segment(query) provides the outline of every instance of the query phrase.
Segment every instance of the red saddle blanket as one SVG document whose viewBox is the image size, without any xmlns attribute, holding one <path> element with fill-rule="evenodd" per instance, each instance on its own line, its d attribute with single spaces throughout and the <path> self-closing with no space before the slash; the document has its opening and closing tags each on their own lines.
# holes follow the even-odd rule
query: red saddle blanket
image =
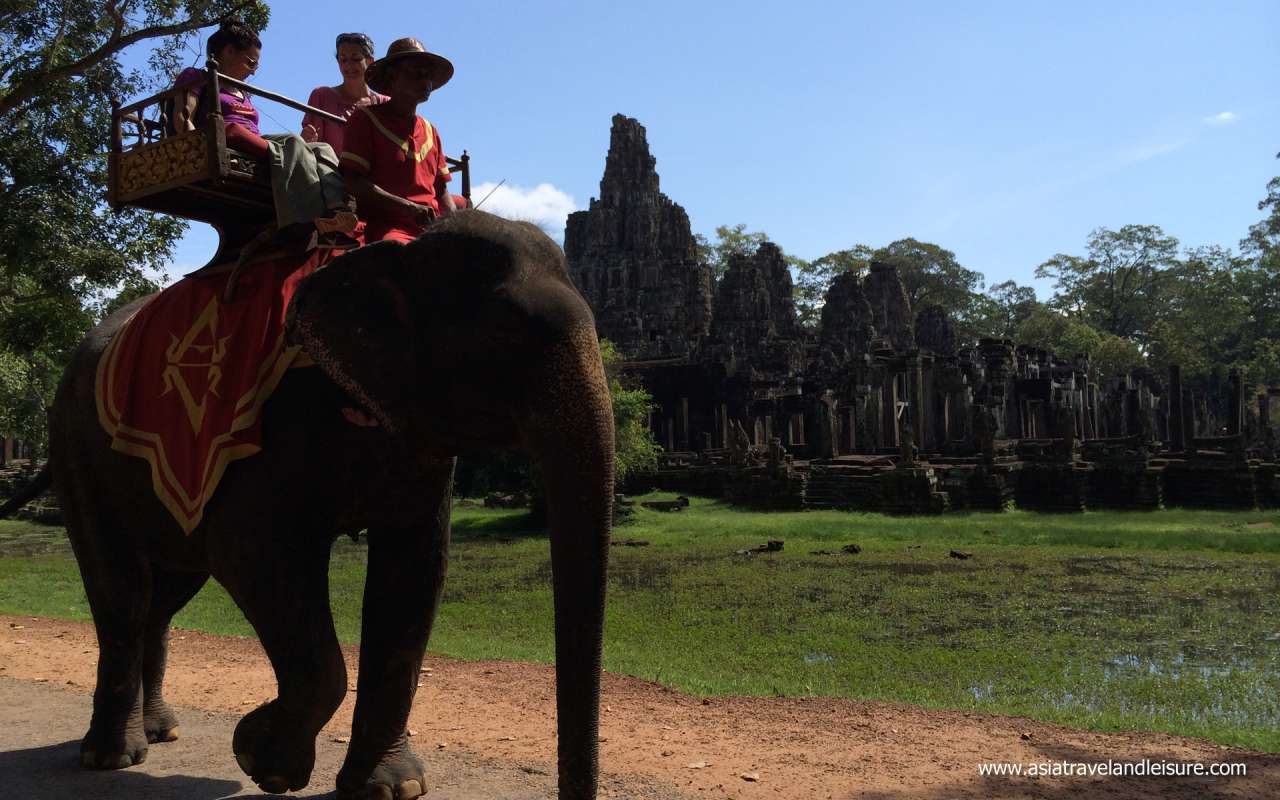
<svg viewBox="0 0 1280 800">
<path fill-rule="evenodd" d="M 283 331 L 284 314 L 299 282 L 332 257 L 330 250 L 254 264 L 241 274 L 234 303 L 224 304 L 221 299 L 227 275 L 189 276 L 158 293 L 122 325 L 100 358 L 96 379 L 98 417 L 115 450 L 146 459 L 150 466 L 154 491 L 187 535 L 198 525 L 229 463 L 261 451 L 261 409 L 289 367 L 299 360 L 299 348 L 285 345 Z"/>
</svg>

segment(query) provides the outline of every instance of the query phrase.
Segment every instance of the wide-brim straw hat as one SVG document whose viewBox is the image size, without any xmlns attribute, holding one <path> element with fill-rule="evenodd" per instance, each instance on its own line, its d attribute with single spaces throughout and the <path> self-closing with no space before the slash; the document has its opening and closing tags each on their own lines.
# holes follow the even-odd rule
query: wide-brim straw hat
<svg viewBox="0 0 1280 800">
<path fill-rule="evenodd" d="M 433 89 L 438 89 L 450 80 L 454 72 L 454 67 L 449 60 L 437 54 L 429 52 L 417 38 L 407 37 L 392 42 L 389 46 L 386 55 L 369 66 L 365 74 L 365 80 L 368 86 L 378 92 L 387 93 L 390 69 L 395 65 L 409 59 L 422 61 L 430 66 Z"/>
</svg>

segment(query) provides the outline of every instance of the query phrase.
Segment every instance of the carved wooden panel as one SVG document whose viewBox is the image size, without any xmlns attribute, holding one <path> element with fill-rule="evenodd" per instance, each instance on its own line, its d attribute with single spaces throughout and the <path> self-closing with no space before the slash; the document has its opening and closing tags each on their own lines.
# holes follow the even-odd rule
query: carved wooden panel
<svg viewBox="0 0 1280 800">
<path fill-rule="evenodd" d="M 121 153 L 118 157 L 117 182 L 117 196 L 123 201 L 147 195 L 157 191 L 203 178 L 208 172 L 208 155 L 205 132 L 194 131 L 178 136 L 166 138 L 156 143 Z"/>
</svg>

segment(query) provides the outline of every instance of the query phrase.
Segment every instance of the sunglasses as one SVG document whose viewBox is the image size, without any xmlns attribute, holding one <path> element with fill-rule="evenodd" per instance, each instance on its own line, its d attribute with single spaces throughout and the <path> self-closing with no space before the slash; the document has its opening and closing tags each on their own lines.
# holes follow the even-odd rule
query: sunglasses
<svg viewBox="0 0 1280 800">
<path fill-rule="evenodd" d="M 363 49 L 372 57 L 373 51 L 373 43 L 370 37 L 361 33 L 344 33 L 337 36 L 335 44 L 335 47 L 345 44 L 357 45 Z"/>
</svg>

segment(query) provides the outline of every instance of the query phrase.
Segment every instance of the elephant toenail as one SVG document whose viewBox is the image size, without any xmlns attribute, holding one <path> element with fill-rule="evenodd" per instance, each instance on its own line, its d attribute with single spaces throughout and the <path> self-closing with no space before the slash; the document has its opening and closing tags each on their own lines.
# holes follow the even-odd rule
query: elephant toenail
<svg viewBox="0 0 1280 800">
<path fill-rule="evenodd" d="M 133 758 L 126 754 L 121 754 L 109 760 L 105 766 L 112 769 L 121 769 L 129 767 L 134 764 Z"/>
<path fill-rule="evenodd" d="M 254 762 L 252 756 L 247 753 L 236 753 L 236 760 L 243 772 L 247 775 L 251 775 Z"/>
<path fill-rule="evenodd" d="M 289 782 L 283 776 L 270 776 L 258 782 L 259 787 L 264 791 L 270 794 L 283 794 L 289 792 Z"/>
<path fill-rule="evenodd" d="M 401 782 L 397 788 L 396 796 L 396 800 L 413 800 L 424 794 L 421 783 L 418 780 L 411 779 Z"/>
</svg>

